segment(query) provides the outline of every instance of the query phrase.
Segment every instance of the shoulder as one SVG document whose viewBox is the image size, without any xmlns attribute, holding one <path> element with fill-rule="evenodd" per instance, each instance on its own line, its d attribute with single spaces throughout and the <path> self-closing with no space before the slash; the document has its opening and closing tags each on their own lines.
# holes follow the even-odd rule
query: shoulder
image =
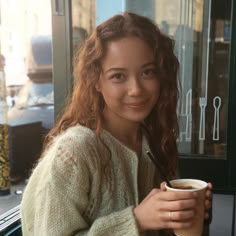
<svg viewBox="0 0 236 236">
<path fill-rule="evenodd" d="M 72 155 L 76 155 L 80 154 L 81 155 L 85 152 L 89 152 L 97 148 L 97 139 L 96 135 L 94 131 L 86 127 L 79 125 L 75 125 L 77 126 L 71 127 L 55 138 L 51 146 L 49 151 L 54 151 L 58 152 L 58 154 L 63 150 L 64 152 L 68 152 Z"/>
<path fill-rule="evenodd" d="M 63 186 L 63 188 L 68 188 L 66 187 L 68 183 L 71 183 L 67 186 L 70 187 L 77 185 L 81 181 L 83 186 L 89 185 L 85 183 L 90 177 L 89 176 L 93 173 L 96 166 L 95 160 L 99 160 L 99 155 L 97 151 L 96 138 L 96 134 L 91 130 L 87 128 L 78 125 L 70 128 L 61 134 L 56 137 L 51 145 L 44 153 L 43 157 L 39 162 L 34 170 L 30 179 L 32 183 L 32 181 L 40 181 L 41 185 L 40 189 L 49 182 L 55 186 Z"/>
<path fill-rule="evenodd" d="M 37 164 L 33 172 L 34 175 L 43 175 L 39 173 L 45 172 L 46 180 L 49 176 L 48 173 L 50 173 L 50 176 L 56 176 L 62 178 L 67 178 L 74 173 L 82 172 L 86 171 L 90 173 L 91 172 L 86 170 L 91 170 L 95 167 L 94 160 L 99 160 L 99 155 L 97 149 L 97 140 L 95 132 L 88 128 L 79 125 L 75 125 L 77 126 L 72 127 L 55 137 L 53 141 L 49 147 L 45 150 L 42 157 Z M 93 154 L 96 153 L 96 155 Z"/>
<path fill-rule="evenodd" d="M 67 141 L 77 141 L 77 143 L 82 142 L 95 142 L 96 140 L 96 135 L 94 131 L 89 128 L 79 125 L 74 126 L 69 128 L 57 137 L 55 138 L 55 142 L 59 142 L 59 143 Z"/>
</svg>

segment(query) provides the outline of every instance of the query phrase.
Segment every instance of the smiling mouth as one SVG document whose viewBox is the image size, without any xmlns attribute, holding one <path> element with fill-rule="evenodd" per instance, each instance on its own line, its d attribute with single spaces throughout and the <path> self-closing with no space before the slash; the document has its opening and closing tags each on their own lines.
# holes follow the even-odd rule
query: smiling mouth
<svg viewBox="0 0 236 236">
<path fill-rule="evenodd" d="M 131 108 L 143 108 L 145 106 L 146 102 L 142 102 L 140 103 L 128 103 L 127 106 Z"/>
</svg>

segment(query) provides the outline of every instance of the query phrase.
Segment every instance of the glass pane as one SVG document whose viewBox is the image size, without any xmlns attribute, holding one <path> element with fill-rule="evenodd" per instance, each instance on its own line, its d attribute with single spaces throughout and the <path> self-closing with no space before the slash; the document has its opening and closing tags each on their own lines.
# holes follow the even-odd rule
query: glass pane
<svg viewBox="0 0 236 236">
<path fill-rule="evenodd" d="M 174 35 L 176 42 L 176 53 L 179 59 L 180 65 L 181 99 L 179 105 L 180 135 L 179 138 L 179 151 L 183 154 L 211 158 L 216 158 L 225 159 L 227 142 L 226 138 L 227 128 L 227 93 L 229 77 L 229 61 L 231 17 L 231 1 L 224 1 L 224 5 L 221 1 L 209 1 L 197 0 L 195 1 L 181 1 L 179 6 L 180 12 L 179 26 Z"/>
<path fill-rule="evenodd" d="M 31 0 L 2 0 L 0 9 L 1 23 L 1 43 L 0 47 L 1 51 L 1 76 L 0 97 L 1 101 L 0 106 L 0 184 L 0 195 L 6 194 L 8 197 L 0 199 L 0 214 L 19 204 L 21 199 L 21 194 L 24 188 L 25 183 L 40 155 L 42 148 L 43 139 L 48 132 L 54 125 L 54 103 L 52 69 L 52 41 L 51 18 L 51 6 L 50 1 L 46 0 L 37 1 Z"/>
<path fill-rule="evenodd" d="M 215 158 L 226 159 L 227 135 L 227 107 L 228 99 L 227 95 L 229 76 L 229 59 L 231 23 L 231 1 L 229 0 L 223 2 L 219 0 L 215 1 L 207 0 L 180 0 L 175 2 L 171 1 L 156 1 L 156 20 L 163 31 L 173 37 L 176 41 L 175 50 L 180 63 L 180 77 L 179 75 L 181 89 L 179 106 L 178 110 L 180 126 L 180 135 L 178 141 L 179 152 L 183 155 L 195 157 Z"/>
</svg>

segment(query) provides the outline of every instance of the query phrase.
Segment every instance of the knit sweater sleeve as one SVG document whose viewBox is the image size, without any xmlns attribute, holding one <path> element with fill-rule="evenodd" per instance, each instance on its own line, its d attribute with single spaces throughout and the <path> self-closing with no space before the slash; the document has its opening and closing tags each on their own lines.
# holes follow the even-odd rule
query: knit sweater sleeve
<svg viewBox="0 0 236 236">
<path fill-rule="evenodd" d="M 84 235 L 99 236 L 109 235 L 120 236 L 135 236 L 139 235 L 134 218 L 133 219 L 132 207 L 129 207 L 121 211 L 112 213 L 109 215 L 96 219 L 89 229 L 84 230 L 77 233 L 76 236 Z"/>
<path fill-rule="evenodd" d="M 103 235 L 126 236 L 135 236 L 139 234 L 133 213 L 133 207 L 131 206 L 116 212 L 112 212 L 107 215 L 99 217 L 92 221 L 88 217 L 93 206 L 96 202 L 96 196 L 92 196 L 91 189 L 93 184 L 91 180 L 91 170 L 96 176 L 96 164 L 91 162 L 89 166 L 86 159 L 92 154 L 87 152 L 88 148 L 81 148 L 86 144 L 82 143 L 80 152 L 75 151 L 75 147 L 71 139 L 69 143 L 62 140 L 53 150 L 49 151 L 45 158 L 35 169 L 30 179 L 23 196 L 21 213 L 22 215 L 22 228 L 24 236 L 49 236 L 53 235 L 62 236 L 82 235 L 95 236 Z"/>
</svg>

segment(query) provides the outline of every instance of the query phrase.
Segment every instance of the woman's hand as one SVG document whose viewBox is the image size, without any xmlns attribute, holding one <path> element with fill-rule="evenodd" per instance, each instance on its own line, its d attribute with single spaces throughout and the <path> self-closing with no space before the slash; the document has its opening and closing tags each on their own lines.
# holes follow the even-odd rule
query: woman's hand
<svg viewBox="0 0 236 236">
<path fill-rule="evenodd" d="M 161 189 L 153 189 L 149 194 L 134 210 L 134 214 L 136 218 L 138 226 L 140 231 L 143 231 L 151 229 L 165 229 L 169 228 L 174 229 L 191 227 L 194 217 L 197 205 L 198 196 L 198 192 L 176 192 L 166 191 L 163 182 L 161 185 Z"/>
<path fill-rule="evenodd" d="M 212 188 L 213 188 L 211 183 L 208 183 L 208 185 L 205 198 L 205 210 L 206 208 L 205 213 L 205 219 L 208 219 L 209 218 L 209 214 L 208 212 L 212 207 Z"/>
</svg>

